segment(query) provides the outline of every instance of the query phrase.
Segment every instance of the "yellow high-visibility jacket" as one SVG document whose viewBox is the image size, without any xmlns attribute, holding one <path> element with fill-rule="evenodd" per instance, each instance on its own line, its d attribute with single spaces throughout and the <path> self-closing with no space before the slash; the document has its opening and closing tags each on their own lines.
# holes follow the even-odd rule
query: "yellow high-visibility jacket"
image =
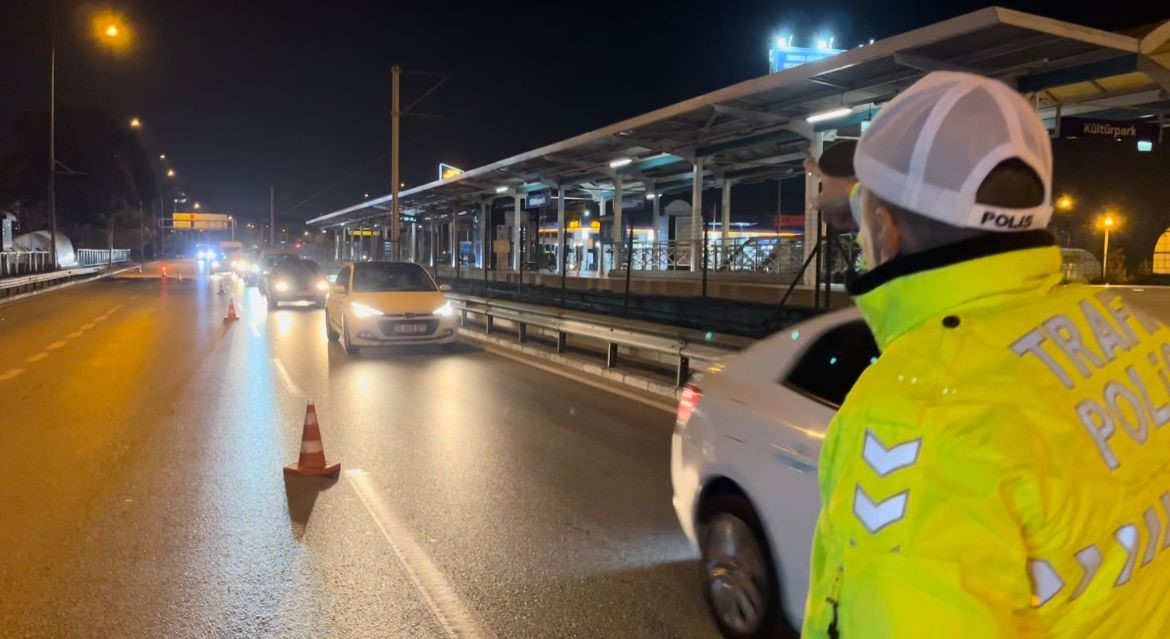
<svg viewBox="0 0 1170 639">
<path fill-rule="evenodd" d="M 1060 284 L 1061 255 L 1046 233 L 1035 231 L 984 237 L 892 261 L 859 278 L 851 290 L 883 353 L 859 380 L 828 430 L 819 472 L 823 509 L 816 528 L 804 638 L 955 638 L 1028 637 L 1162 639 L 1170 637 L 1170 365 L 1170 330 L 1106 288 Z"/>
</svg>

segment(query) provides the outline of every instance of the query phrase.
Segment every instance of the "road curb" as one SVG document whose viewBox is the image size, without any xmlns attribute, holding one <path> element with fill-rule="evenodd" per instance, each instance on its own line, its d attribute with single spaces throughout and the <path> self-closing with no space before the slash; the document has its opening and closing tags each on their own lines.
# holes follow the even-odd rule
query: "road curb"
<svg viewBox="0 0 1170 639">
<path fill-rule="evenodd" d="M 673 402 L 677 401 L 681 391 L 672 385 L 650 378 L 616 369 L 607 368 L 601 365 L 529 344 L 519 344 L 514 340 L 460 327 L 457 334 L 462 338 L 489 345 L 562 368 L 612 383 L 614 383 Z"/>
<path fill-rule="evenodd" d="M 74 286 L 91 282 L 123 273 L 132 270 L 136 269 L 140 266 L 136 264 L 135 265 L 99 274 L 89 278 L 73 280 L 45 288 L 15 295 L 0 298 L 0 307 L 5 306 L 12 302 L 20 301 L 40 295 L 54 292 Z"/>
</svg>

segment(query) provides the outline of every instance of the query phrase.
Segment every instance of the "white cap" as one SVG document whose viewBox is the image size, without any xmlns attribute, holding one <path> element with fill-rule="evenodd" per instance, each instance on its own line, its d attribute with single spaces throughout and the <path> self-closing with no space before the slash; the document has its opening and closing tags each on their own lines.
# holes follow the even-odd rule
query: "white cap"
<svg viewBox="0 0 1170 639">
<path fill-rule="evenodd" d="M 969 73 L 934 72 L 925 76 L 884 106 L 860 139 L 854 158 L 855 175 L 866 189 L 897 206 L 953 226 L 976 228 L 991 231 L 1020 231 L 1045 228 L 1051 216 L 1052 151 L 1046 128 L 1024 98 L 1002 82 Z M 1016 209 L 977 204 L 976 192 L 994 167 L 1013 157 L 1033 168 L 1044 184 L 1044 201 L 1038 206 Z"/>
</svg>

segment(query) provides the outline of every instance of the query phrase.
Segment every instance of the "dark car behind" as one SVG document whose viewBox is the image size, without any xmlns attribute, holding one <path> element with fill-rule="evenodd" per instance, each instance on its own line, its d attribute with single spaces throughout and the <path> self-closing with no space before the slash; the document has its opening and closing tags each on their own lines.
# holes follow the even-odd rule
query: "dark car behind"
<svg viewBox="0 0 1170 639">
<path fill-rule="evenodd" d="M 274 265 L 267 275 L 264 288 L 269 308 L 276 308 L 280 302 L 311 301 L 319 306 L 324 307 L 329 286 L 319 265 L 311 260 L 290 258 L 281 260 Z"/>
</svg>

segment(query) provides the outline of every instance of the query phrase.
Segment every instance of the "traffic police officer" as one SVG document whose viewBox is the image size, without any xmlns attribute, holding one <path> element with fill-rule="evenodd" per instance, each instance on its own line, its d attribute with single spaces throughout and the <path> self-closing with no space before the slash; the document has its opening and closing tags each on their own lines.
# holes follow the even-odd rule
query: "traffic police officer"
<svg viewBox="0 0 1170 639">
<path fill-rule="evenodd" d="M 1022 96 L 998 81 L 963 73 L 931 73 L 886 105 L 860 140 L 854 156 L 856 217 L 868 270 L 849 287 L 883 354 L 860 378 L 829 428 L 819 471 L 823 505 L 815 536 L 811 582 L 803 630 L 804 637 L 880 638 L 1055 637 L 1170 638 L 1170 400 L 1170 331 L 1107 289 L 1062 284 L 1060 252 L 1045 229 L 1050 217 L 1052 157 L 1047 131 Z"/>
</svg>

